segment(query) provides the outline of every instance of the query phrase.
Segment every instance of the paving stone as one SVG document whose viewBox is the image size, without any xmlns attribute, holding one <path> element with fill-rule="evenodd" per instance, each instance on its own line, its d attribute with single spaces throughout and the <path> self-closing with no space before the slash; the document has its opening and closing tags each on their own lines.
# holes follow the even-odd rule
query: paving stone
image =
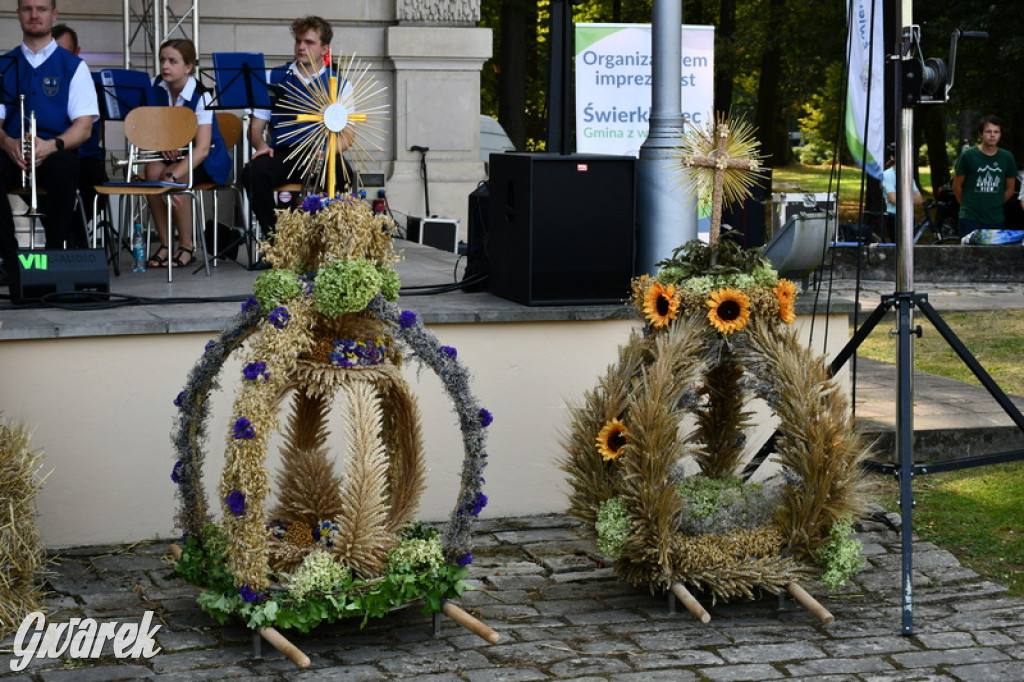
<svg viewBox="0 0 1024 682">
<path fill-rule="evenodd" d="M 879 658 L 866 657 L 862 658 L 829 658 L 785 665 L 790 677 L 810 677 L 841 673 L 853 673 L 880 672 L 892 670 L 893 666 Z"/>
<path fill-rule="evenodd" d="M 1010 657 L 995 648 L 987 647 L 958 649 L 935 651 L 922 651 L 892 655 L 892 660 L 902 667 L 911 668 L 963 665 L 1006 660 Z"/>
<path fill-rule="evenodd" d="M 336 667 L 314 670 L 307 670 L 290 674 L 287 679 L 296 682 L 375 682 L 387 678 L 381 670 L 372 666 L 352 666 Z"/>
<path fill-rule="evenodd" d="M 464 670 L 485 669 L 489 667 L 489 662 L 487 658 L 477 651 L 451 651 L 432 655 L 420 653 L 394 656 L 385 656 L 380 659 L 377 665 L 389 673 L 407 676 L 414 674 L 418 675 L 444 673 L 456 673 Z"/>
<path fill-rule="evenodd" d="M 778 679 L 786 677 L 781 671 L 767 664 L 749 664 L 747 665 L 729 665 L 716 668 L 701 668 L 699 672 L 704 678 L 717 682 L 759 682 L 766 680 Z"/>
<path fill-rule="evenodd" d="M 632 667 L 640 670 L 663 669 L 668 668 L 672 669 L 687 668 L 698 666 L 722 665 L 724 662 L 715 652 L 698 649 L 685 649 L 668 652 L 657 652 L 635 656 L 631 656 L 626 659 Z"/>
<path fill-rule="evenodd" d="M 737 646 L 719 648 L 718 653 L 727 661 L 731 663 L 778 662 L 811 659 L 825 657 L 826 655 L 819 647 L 803 642 L 791 642 L 776 644 L 749 644 Z"/>
<path fill-rule="evenodd" d="M 960 666 L 950 666 L 946 669 L 954 678 L 968 682 L 1006 682 L 1020 680 L 1024 680 L 1024 661 L 1018 660 L 996 663 L 988 663 Z"/>
<path fill-rule="evenodd" d="M 143 666 L 137 665 L 96 665 L 98 666 L 69 668 L 68 669 L 43 671 L 39 676 L 45 682 L 112 682 L 122 680 L 153 680 L 153 671 Z"/>
<path fill-rule="evenodd" d="M 467 671 L 464 676 L 470 682 L 533 682 L 550 679 L 549 675 L 531 667 L 518 667 L 502 668 L 492 667 L 482 670 Z"/>
<path fill-rule="evenodd" d="M 575 657 L 561 661 L 549 666 L 550 672 L 556 679 L 571 679 L 586 675 L 597 675 L 614 679 L 617 674 L 631 670 L 629 665 L 622 660 L 601 656 Z"/>
<path fill-rule="evenodd" d="M 842 658 L 864 656 L 880 656 L 918 650 L 917 646 L 908 638 L 896 635 L 890 636 L 865 637 L 823 642 L 819 645 L 828 655 Z"/>
</svg>

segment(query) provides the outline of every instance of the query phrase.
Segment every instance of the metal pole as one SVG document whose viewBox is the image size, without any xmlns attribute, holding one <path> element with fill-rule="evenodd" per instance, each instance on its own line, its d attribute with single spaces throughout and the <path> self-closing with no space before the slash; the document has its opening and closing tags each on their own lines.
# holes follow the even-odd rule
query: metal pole
<svg viewBox="0 0 1024 682">
<path fill-rule="evenodd" d="M 640 150 L 637 166 L 637 246 L 636 273 L 654 273 L 655 263 L 669 257 L 674 249 L 687 241 L 697 238 L 697 211 L 695 198 L 687 195 L 675 177 L 677 172 L 673 167 L 673 152 L 684 124 L 681 109 L 681 42 L 682 8 L 680 0 L 654 0 L 652 7 L 652 101 L 648 135 Z"/>
<path fill-rule="evenodd" d="M 898 125 L 896 169 L 897 177 L 897 289 L 897 411 L 896 440 L 898 461 L 901 517 L 902 575 L 902 635 L 913 635 L 913 528 L 912 524 L 913 494 L 912 481 L 914 468 L 913 441 L 913 346 L 914 328 L 913 305 L 914 301 L 913 262 L 913 204 L 912 147 L 914 118 L 913 104 L 902 101 L 902 60 L 911 58 L 912 0 L 902 0 L 897 7 L 895 25 L 897 47 L 894 83 L 894 109 Z"/>
</svg>

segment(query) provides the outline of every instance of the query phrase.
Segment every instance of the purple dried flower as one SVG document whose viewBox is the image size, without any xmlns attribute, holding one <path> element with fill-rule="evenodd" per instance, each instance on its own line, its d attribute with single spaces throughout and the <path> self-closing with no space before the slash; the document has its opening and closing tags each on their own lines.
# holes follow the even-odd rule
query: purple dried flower
<svg viewBox="0 0 1024 682">
<path fill-rule="evenodd" d="M 488 502 L 487 496 L 483 492 L 478 491 L 468 509 L 469 513 L 474 516 L 478 516 Z"/>
<path fill-rule="evenodd" d="M 262 362 L 252 362 L 245 366 L 243 370 L 243 377 L 247 380 L 255 380 L 261 377 L 265 379 L 269 377 L 269 373 L 266 370 L 266 363 Z"/>
<path fill-rule="evenodd" d="M 256 434 L 253 426 L 247 418 L 243 417 L 239 417 L 236 421 L 233 427 L 233 437 L 236 439 L 254 439 Z"/>
<path fill-rule="evenodd" d="M 309 213 L 314 213 L 322 209 L 325 205 L 323 198 L 319 195 L 311 194 L 306 197 L 302 202 L 300 208 Z"/>
<path fill-rule="evenodd" d="M 184 401 L 185 397 L 185 391 L 181 391 L 176 397 L 172 403 L 177 407 L 181 407 Z"/>
<path fill-rule="evenodd" d="M 417 314 L 411 311 L 406 310 L 401 312 L 398 322 L 401 329 L 408 329 L 416 324 L 418 320 Z"/>
<path fill-rule="evenodd" d="M 236 518 L 244 515 L 246 511 L 246 499 L 245 494 L 238 490 L 233 490 L 224 498 L 231 512 Z"/>
<path fill-rule="evenodd" d="M 456 359 L 457 355 L 457 350 L 451 346 L 444 345 L 440 347 L 440 351 L 451 359 Z"/>
<path fill-rule="evenodd" d="M 276 328 L 281 329 L 287 324 L 291 316 L 286 307 L 277 307 L 269 314 L 268 319 Z"/>
<path fill-rule="evenodd" d="M 250 602 L 265 599 L 265 595 L 253 590 L 247 585 L 243 585 L 239 590 L 239 594 L 244 602 Z"/>
<path fill-rule="evenodd" d="M 485 408 L 481 408 L 478 414 L 480 421 L 481 427 L 486 427 L 490 425 L 493 421 L 493 415 Z"/>
<path fill-rule="evenodd" d="M 176 483 L 180 483 L 182 479 L 182 471 L 186 462 L 181 461 L 177 461 L 172 469 L 171 478 L 172 482 Z"/>
<path fill-rule="evenodd" d="M 248 313 L 253 309 L 259 307 L 259 303 L 255 296 L 250 295 L 246 299 L 242 304 L 241 309 L 241 313 Z"/>
<path fill-rule="evenodd" d="M 209 352 L 213 347 L 215 343 L 215 340 L 209 340 L 205 345 L 204 350 L 205 352 Z"/>
<path fill-rule="evenodd" d="M 456 561 L 456 565 L 460 567 L 464 567 L 472 563 L 474 559 L 472 552 L 468 552 L 458 557 Z"/>
</svg>

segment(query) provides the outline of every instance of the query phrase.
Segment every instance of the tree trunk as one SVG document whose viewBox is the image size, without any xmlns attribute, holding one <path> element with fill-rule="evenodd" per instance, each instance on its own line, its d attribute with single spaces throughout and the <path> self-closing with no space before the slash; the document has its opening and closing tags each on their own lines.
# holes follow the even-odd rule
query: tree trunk
<svg viewBox="0 0 1024 682">
<path fill-rule="evenodd" d="M 500 20 L 501 32 L 498 61 L 498 119 L 517 151 L 525 151 L 527 134 L 526 105 L 527 77 L 527 44 L 535 44 L 535 35 L 529 35 L 529 31 L 536 23 L 529 21 L 529 11 L 536 12 L 536 3 L 519 0 L 507 0 L 502 3 Z"/>
<path fill-rule="evenodd" d="M 761 143 L 761 152 L 767 156 L 767 163 L 775 167 L 785 165 L 789 159 L 789 149 L 786 143 L 785 117 L 779 111 L 779 89 L 782 72 L 782 52 L 779 33 L 785 8 L 785 0 L 769 0 L 769 12 L 766 23 L 771 27 L 769 42 L 762 53 L 755 122 Z M 780 127 L 782 140 L 780 144 Z"/>
<path fill-rule="evenodd" d="M 720 0 L 719 21 L 716 33 L 716 49 L 714 91 L 713 107 L 717 111 L 727 112 L 731 110 L 734 75 L 734 55 L 733 42 L 736 29 L 736 0 Z"/>
<path fill-rule="evenodd" d="M 945 106 L 921 106 L 916 109 L 916 117 L 923 134 L 924 140 L 928 147 L 928 159 L 931 170 L 932 193 L 950 181 L 949 162 L 946 151 L 945 120 Z"/>
</svg>

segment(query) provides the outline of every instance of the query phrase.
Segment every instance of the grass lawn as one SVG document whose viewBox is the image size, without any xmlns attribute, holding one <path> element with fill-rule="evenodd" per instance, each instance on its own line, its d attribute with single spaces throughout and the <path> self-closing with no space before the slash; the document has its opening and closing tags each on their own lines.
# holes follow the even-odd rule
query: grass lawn
<svg viewBox="0 0 1024 682">
<path fill-rule="evenodd" d="M 860 196 L 861 192 L 862 172 L 858 166 L 848 166 L 836 167 L 834 174 L 830 165 L 816 166 L 809 166 L 794 164 L 773 169 L 772 174 L 773 192 L 809 192 L 820 193 L 839 190 L 839 222 L 856 222 L 861 206 Z M 919 170 L 921 187 L 927 191 L 931 187 L 930 168 L 922 166 Z M 865 183 L 864 192 L 870 191 L 869 186 Z"/>
<path fill-rule="evenodd" d="M 1024 463 L 1018 463 L 917 477 L 914 482 L 915 499 L 914 530 L 920 537 L 954 553 L 966 565 L 988 578 L 1008 587 L 1016 596 L 1024 596 Z M 1024 395 L 1024 310 L 946 314 L 942 317 L 1007 394 Z M 922 325 L 923 337 L 914 341 L 915 369 L 975 384 L 979 383 L 926 319 L 915 315 L 915 324 Z M 884 323 L 875 329 L 860 349 L 860 355 L 890 363 L 895 361 L 896 341 L 888 334 L 892 325 Z M 895 482 L 887 479 L 881 482 L 882 503 L 891 510 L 898 510 L 898 490 Z"/>
</svg>

